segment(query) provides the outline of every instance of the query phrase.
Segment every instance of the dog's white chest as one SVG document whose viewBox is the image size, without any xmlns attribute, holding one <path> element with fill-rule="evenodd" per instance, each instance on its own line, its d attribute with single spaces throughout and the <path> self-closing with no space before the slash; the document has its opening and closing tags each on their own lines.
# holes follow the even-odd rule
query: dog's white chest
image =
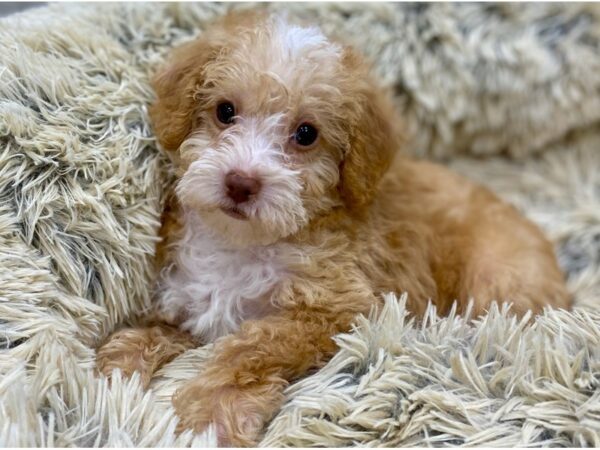
<svg viewBox="0 0 600 450">
<path fill-rule="evenodd" d="M 201 224 L 187 224 L 183 239 L 179 242 L 172 267 L 166 269 L 161 276 L 159 292 L 159 308 L 164 315 L 173 320 L 181 320 L 181 327 L 206 342 L 210 342 L 223 335 L 235 332 L 243 320 L 262 317 L 274 309 L 270 301 L 273 292 L 284 276 L 284 269 L 281 263 L 280 248 L 276 246 L 261 247 L 241 250 L 223 247 Z"/>
</svg>

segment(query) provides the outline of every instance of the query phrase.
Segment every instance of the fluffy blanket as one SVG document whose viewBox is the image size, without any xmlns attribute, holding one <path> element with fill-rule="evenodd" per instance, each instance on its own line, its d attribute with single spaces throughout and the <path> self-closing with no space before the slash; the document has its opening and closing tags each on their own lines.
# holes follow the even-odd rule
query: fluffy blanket
<svg viewBox="0 0 600 450">
<path fill-rule="evenodd" d="M 401 293 L 387 295 L 384 309 L 357 320 L 354 332 L 338 337 L 341 351 L 324 369 L 288 387 L 286 404 L 266 431 L 263 446 L 447 446 L 451 445 L 532 446 L 543 445 L 600 446 L 600 7 L 596 4 L 328 4 L 273 4 L 266 6 L 320 24 L 326 31 L 358 46 L 373 60 L 376 71 L 393 89 L 413 139 L 405 151 L 439 160 L 488 185 L 542 226 L 553 240 L 576 303 L 574 311 L 547 311 L 531 323 L 517 321 L 496 307 L 474 323 L 456 315 L 438 319 L 433 308 L 419 323 L 407 316 Z M 176 422 L 169 396 L 183 382 L 196 374 L 212 350 L 208 347 L 191 350 L 159 371 L 149 392 L 143 392 L 136 377 L 129 381 L 116 377 L 111 386 L 94 376 L 94 348 L 114 327 L 148 307 L 153 273 L 151 265 L 164 191 L 171 181 L 167 160 L 158 149 L 148 120 L 147 105 L 154 97 L 147 80 L 173 46 L 190 39 L 229 7 L 249 7 L 208 4 L 62 4 L 0 20 L 0 446 L 213 446 L 214 435 L 174 434 Z"/>
</svg>

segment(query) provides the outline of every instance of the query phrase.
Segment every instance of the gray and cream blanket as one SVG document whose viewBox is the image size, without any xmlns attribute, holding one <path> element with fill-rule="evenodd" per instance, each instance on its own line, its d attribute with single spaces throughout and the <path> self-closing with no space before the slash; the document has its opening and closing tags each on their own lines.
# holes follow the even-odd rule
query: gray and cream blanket
<svg viewBox="0 0 600 450">
<path fill-rule="evenodd" d="M 271 4 L 266 7 L 319 23 L 325 31 L 357 46 L 373 60 L 376 72 L 392 90 L 413 139 L 404 151 L 441 161 L 492 188 L 543 227 L 553 241 L 576 305 L 574 311 L 547 311 L 531 323 L 517 321 L 499 307 L 474 323 L 455 315 L 439 319 L 432 307 L 424 320 L 416 321 L 406 314 L 402 293 L 390 293 L 382 310 L 357 320 L 354 332 L 338 337 L 341 350 L 325 368 L 288 387 L 286 404 L 267 429 L 262 446 L 600 446 L 600 8 L 598 4 L 325 4 Z M 107 381 L 94 376 L 94 348 L 114 327 L 148 308 L 153 277 L 152 259 L 165 189 L 171 182 L 168 160 L 157 148 L 146 110 L 153 97 L 148 79 L 173 46 L 191 39 L 224 10 L 246 4 L 58 4 L 0 20 L 0 446 L 211 446 L 213 435 L 173 434 L 177 420 L 169 403 L 172 392 L 200 369 L 211 350 L 209 346 L 189 351 L 159 371 L 147 393 L 141 389 L 137 379 Z"/>
</svg>

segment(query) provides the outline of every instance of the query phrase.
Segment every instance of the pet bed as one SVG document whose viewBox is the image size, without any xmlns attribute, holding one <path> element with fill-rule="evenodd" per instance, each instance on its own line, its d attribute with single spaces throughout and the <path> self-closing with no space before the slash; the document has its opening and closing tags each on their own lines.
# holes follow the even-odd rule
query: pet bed
<svg viewBox="0 0 600 450">
<path fill-rule="evenodd" d="M 575 302 L 574 311 L 547 311 L 530 323 L 516 321 L 497 307 L 473 323 L 455 315 L 438 319 L 433 308 L 418 322 L 406 315 L 402 293 L 389 294 L 382 310 L 358 321 L 352 333 L 337 337 L 341 350 L 326 367 L 289 387 L 286 404 L 270 424 L 261 446 L 600 446 L 600 7 L 596 4 L 327 4 L 271 4 L 266 7 L 310 20 L 361 49 L 373 60 L 376 71 L 393 92 L 412 138 L 405 151 L 440 161 L 489 186 L 545 229 L 553 241 Z M 165 188 L 172 182 L 167 159 L 157 148 L 146 110 L 153 97 L 148 79 L 173 46 L 191 39 L 224 10 L 246 4 L 56 4 L 0 20 L 0 446 L 212 446 L 216 438 L 210 434 L 174 433 L 177 420 L 169 403 L 172 392 L 200 369 L 211 351 L 210 346 L 191 350 L 160 370 L 146 393 L 137 380 L 114 379 L 112 385 L 94 376 L 94 348 L 115 326 L 148 308 L 153 274 L 152 260 Z"/>
</svg>

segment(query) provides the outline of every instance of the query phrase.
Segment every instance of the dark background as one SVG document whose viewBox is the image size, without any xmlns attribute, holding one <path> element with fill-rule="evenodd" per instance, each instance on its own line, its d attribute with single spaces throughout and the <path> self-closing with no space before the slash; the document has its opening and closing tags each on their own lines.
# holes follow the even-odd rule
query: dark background
<svg viewBox="0 0 600 450">
<path fill-rule="evenodd" d="M 45 2 L 0 2 L 0 17 L 7 16 L 14 13 L 20 12 L 24 10 L 45 5 Z"/>
</svg>

